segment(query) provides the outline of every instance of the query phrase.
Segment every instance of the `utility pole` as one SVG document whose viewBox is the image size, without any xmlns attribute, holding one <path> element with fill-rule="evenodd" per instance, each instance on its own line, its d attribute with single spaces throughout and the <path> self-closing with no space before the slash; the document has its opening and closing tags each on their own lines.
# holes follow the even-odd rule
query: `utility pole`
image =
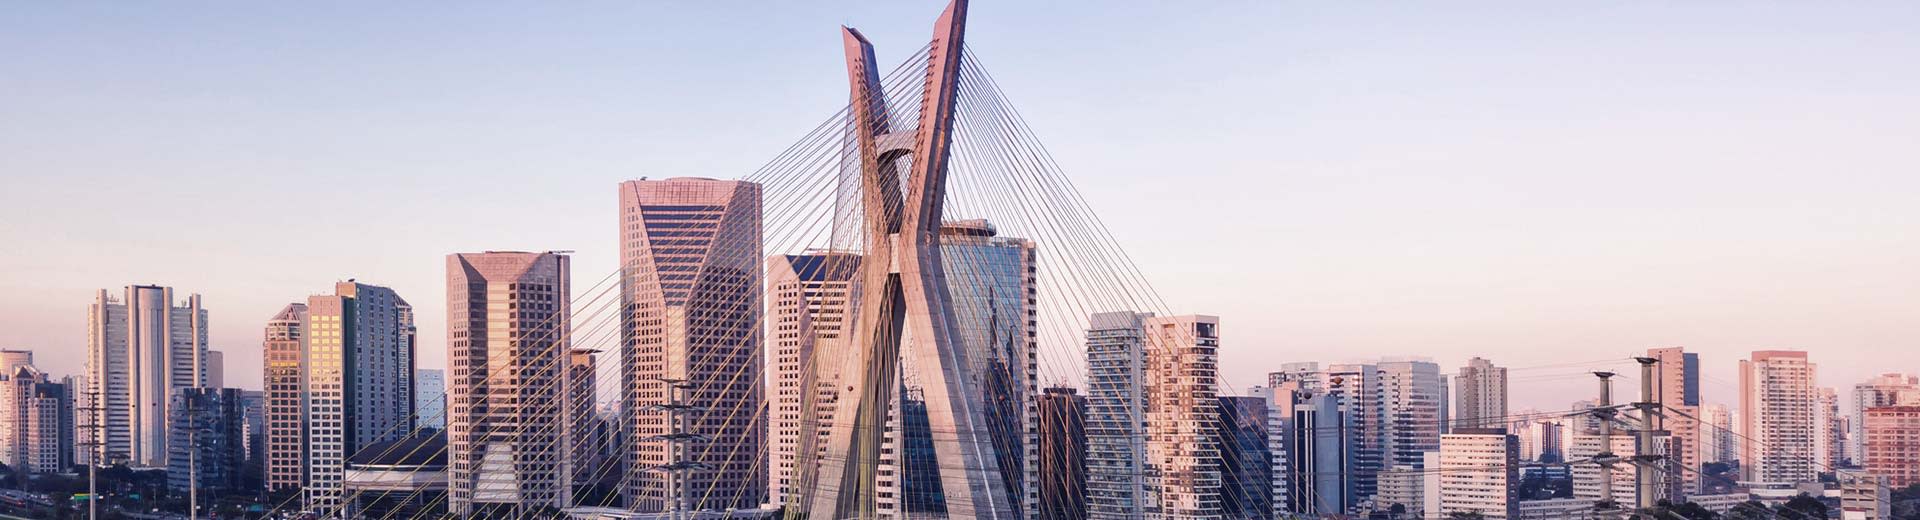
<svg viewBox="0 0 1920 520">
<path fill-rule="evenodd" d="M 98 406 L 98 391 L 92 389 L 89 382 L 89 390 L 85 392 L 87 407 L 76 407 L 76 412 L 85 411 L 87 419 L 86 425 L 78 428 L 87 433 L 84 441 L 76 440 L 76 449 L 86 450 L 88 454 L 87 461 L 88 495 L 88 520 L 97 520 L 97 506 L 98 494 L 96 480 L 96 470 L 100 462 L 105 459 L 104 443 L 99 439 L 97 413 L 103 409 Z"/>
<path fill-rule="evenodd" d="M 187 395 L 188 435 L 187 444 L 189 469 L 188 474 L 189 496 L 189 515 L 188 520 L 197 520 L 197 492 L 199 484 L 197 477 L 197 465 L 196 456 L 199 449 L 196 440 L 196 434 L 200 426 L 198 414 L 196 408 L 198 397 L 190 391 Z"/>
<path fill-rule="evenodd" d="M 709 439 L 704 435 L 685 432 L 685 414 L 704 410 L 684 402 L 681 392 L 692 387 L 690 383 L 682 379 L 655 379 L 668 385 L 668 402 L 649 406 L 647 410 L 668 413 L 668 434 L 645 437 L 644 441 L 668 442 L 669 462 L 650 469 L 666 473 L 668 492 L 670 497 L 669 520 L 682 520 L 683 514 L 691 508 L 687 487 L 679 474 L 688 471 L 712 469 L 710 465 L 685 460 L 686 451 L 685 442 L 705 442 Z"/>
<path fill-rule="evenodd" d="M 1593 373 L 1598 379 L 1599 383 L 1598 405 L 1591 412 L 1599 421 L 1600 448 L 1593 461 L 1600 468 L 1600 500 L 1595 505 L 1596 512 L 1609 513 L 1617 508 L 1613 492 L 1613 465 L 1619 461 L 1618 457 L 1612 453 L 1613 422 L 1616 411 L 1612 406 L 1611 393 L 1611 379 L 1615 374 L 1609 371 L 1597 371 Z"/>
<path fill-rule="evenodd" d="M 1657 401 L 1655 387 L 1658 359 L 1650 357 L 1635 357 L 1641 366 L 1641 399 L 1633 405 L 1639 412 L 1640 424 L 1635 433 L 1635 450 L 1634 463 L 1636 470 L 1636 509 L 1641 516 L 1650 518 L 1661 487 L 1662 475 L 1657 466 L 1663 457 L 1654 453 L 1655 435 L 1659 427 L 1661 403 Z"/>
</svg>

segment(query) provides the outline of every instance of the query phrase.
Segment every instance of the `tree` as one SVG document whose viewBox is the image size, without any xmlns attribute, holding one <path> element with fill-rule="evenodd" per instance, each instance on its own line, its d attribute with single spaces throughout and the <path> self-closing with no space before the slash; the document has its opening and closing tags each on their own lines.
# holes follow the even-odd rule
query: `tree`
<svg viewBox="0 0 1920 520">
<path fill-rule="evenodd" d="M 1829 514 L 1827 506 L 1818 499 L 1802 493 L 1777 508 L 1783 516 L 1793 520 L 1829 520 Z"/>
<path fill-rule="evenodd" d="M 1390 517 L 1396 519 L 1402 518 L 1405 514 L 1407 509 L 1405 505 L 1398 503 L 1393 503 L 1389 509 Z"/>
<path fill-rule="evenodd" d="M 1485 520 L 1485 515 L 1477 511 L 1456 511 L 1448 514 L 1449 520 Z"/>
</svg>

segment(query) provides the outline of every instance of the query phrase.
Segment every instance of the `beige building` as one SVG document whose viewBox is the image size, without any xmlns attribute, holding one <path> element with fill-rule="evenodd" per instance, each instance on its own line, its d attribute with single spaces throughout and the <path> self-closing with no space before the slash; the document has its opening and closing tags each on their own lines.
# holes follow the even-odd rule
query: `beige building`
<svg viewBox="0 0 1920 520">
<path fill-rule="evenodd" d="M 1146 518 L 1193 520 L 1219 519 L 1223 516 L 1221 458 L 1218 444 L 1217 355 L 1219 344 L 1218 317 L 1188 315 L 1145 318 L 1147 382 L 1145 398 L 1146 458 L 1150 492 L 1154 494 L 1160 510 Z"/>
<path fill-rule="evenodd" d="M 1616 431 L 1609 439 L 1596 433 L 1588 432 L 1573 435 L 1568 455 L 1568 461 L 1588 461 L 1603 453 L 1609 453 L 1624 460 L 1612 465 L 1610 472 L 1596 463 L 1577 463 L 1572 465 L 1573 493 L 1576 498 L 1594 501 L 1610 496 L 1614 502 L 1629 509 L 1639 502 L 1634 465 L 1623 461 L 1637 455 L 1636 440 L 1632 434 Z M 1667 455 L 1671 446 L 1671 435 L 1662 435 L 1656 438 L 1651 455 Z"/>
<path fill-rule="evenodd" d="M 1890 489 L 1885 478 L 1867 471 L 1853 470 L 1837 470 L 1835 476 L 1840 488 L 1841 520 L 1890 520 L 1892 511 L 1891 505 L 1892 499 Z"/>
<path fill-rule="evenodd" d="M 1820 470 L 1816 464 L 1820 443 L 1820 428 L 1816 424 L 1817 399 L 1815 368 L 1804 351 L 1755 351 L 1750 359 L 1740 361 L 1741 443 L 1742 479 L 1749 482 L 1790 484 L 1815 480 Z"/>
<path fill-rule="evenodd" d="M 488 252 L 449 255 L 447 259 L 448 321 L 448 510 L 456 515 L 492 518 L 518 516 L 538 507 L 566 507 L 571 496 L 570 433 L 561 426 L 567 406 L 567 373 L 571 324 L 570 258 L 558 253 Z"/>
<path fill-rule="evenodd" d="M 626 506 L 642 513 L 674 509 L 720 509 L 757 507 L 766 499 L 767 468 L 762 463 L 765 430 L 759 414 L 740 412 L 764 407 L 762 357 L 761 187 L 756 183 L 698 178 L 628 181 L 620 185 L 620 232 L 623 314 L 621 355 L 623 414 L 621 427 L 628 442 Z M 678 381 L 690 390 L 679 397 L 702 408 L 681 414 L 690 431 L 707 437 L 697 448 L 675 453 L 676 442 L 643 440 L 671 433 L 672 412 L 657 407 L 672 401 L 669 381 Z M 659 471 L 670 464 L 680 464 L 681 470 Z"/>
<path fill-rule="evenodd" d="M 1440 509 L 1437 514 L 1445 515 L 1478 513 L 1488 519 L 1513 519 L 1518 517 L 1519 460 L 1517 439 L 1502 429 L 1457 428 L 1441 438 L 1439 468 L 1427 468 L 1440 473 Z"/>
<path fill-rule="evenodd" d="M 1656 396 L 1664 408 L 1673 411 L 1660 417 L 1658 427 L 1672 433 L 1673 458 L 1671 463 L 1678 466 L 1662 472 L 1675 482 L 1676 488 L 1669 492 L 1681 496 L 1690 495 L 1701 491 L 1700 471 L 1703 467 L 1700 417 L 1701 411 L 1698 356 L 1678 347 L 1648 349 L 1647 356 L 1657 360 Z"/>
<path fill-rule="evenodd" d="M 1494 365 L 1488 360 L 1474 356 L 1466 365 L 1461 367 L 1455 380 L 1455 405 L 1451 411 L 1452 416 L 1450 428 L 1501 428 L 1507 424 L 1507 369 Z"/>
<path fill-rule="evenodd" d="M 823 252 L 798 255 L 775 255 L 767 258 L 766 300 L 768 304 L 767 333 L 770 355 L 766 394 L 769 402 L 769 503 L 786 505 L 790 500 L 802 500 L 797 491 L 808 487 L 800 480 L 806 473 L 802 464 L 817 464 L 832 420 L 835 377 L 841 357 L 836 353 L 846 340 L 844 336 L 855 318 L 853 303 L 858 297 L 859 254 Z M 808 399 L 808 381 L 812 381 L 812 399 Z M 810 421 L 806 411 L 809 406 L 815 411 Z"/>
<path fill-rule="evenodd" d="M 1849 414 L 1849 424 L 1850 430 L 1847 441 L 1847 458 L 1856 464 L 1861 464 L 1863 459 L 1865 411 L 1870 408 L 1903 404 L 1902 398 L 1909 398 L 1916 404 L 1920 404 L 1920 378 L 1912 375 L 1896 373 L 1885 373 L 1853 386 L 1850 404 L 1845 412 Z"/>
<path fill-rule="evenodd" d="M 306 484 L 306 435 L 305 420 L 306 394 L 302 380 L 307 306 L 303 303 L 290 303 L 268 320 L 263 335 L 264 391 L 266 395 L 265 468 L 266 487 L 270 491 L 303 488 Z"/>
</svg>

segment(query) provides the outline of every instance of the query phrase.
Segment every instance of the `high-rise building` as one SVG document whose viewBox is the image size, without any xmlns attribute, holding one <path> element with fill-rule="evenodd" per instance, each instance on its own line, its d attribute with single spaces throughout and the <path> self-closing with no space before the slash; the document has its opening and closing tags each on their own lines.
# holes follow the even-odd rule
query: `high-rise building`
<svg viewBox="0 0 1920 520">
<path fill-rule="evenodd" d="M 266 463 L 267 401 L 266 391 L 242 390 L 239 397 L 243 413 L 243 446 L 246 458 L 247 471 L 264 476 Z"/>
<path fill-rule="evenodd" d="M 1221 396 L 1220 403 L 1217 444 L 1220 449 L 1222 482 L 1221 497 L 1225 519 L 1274 518 L 1271 495 L 1272 483 L 1268 399 L 1254 396 Z"/>
<path fill-rule="evenodd" d="M 1039 456 L 1037 461 L 1039 506 L 1035 513 L 1038 520 L 1084 520 L 1087 516 L 1087 458 L 1086 417 L 1088 401 L 1073 388 L 1054 387 L 1045 389 L 1038 401 Z"/>
<path fill-rule="evenodd" d="M 758 506 L 765 499 L 765 467 L 757 463 L 765 445 L 757 414 L 739 412 L 763 407 L 761 331 L 761 188 L 755 183 L 695 178 L 625 181 L 620 190 L 622 290 L 624 309 L 621 350 L 623 426 L 631 448 L 626 455 L 629 477 L 625 492 L 628 509 L 646 512 L 693 508 L 727 509 Z M 689 430 L 708 438 L 694 449 L 678 450 L 679 442 L 642 442 L 638 439 L 671 434 L 671 415 L 680 413 Z M 670 385 L 688 386 L 684 400 L 700 404 L 702 411 L 678 412 L 660 409 L 674 398 Z M 673 464 L 682 469 L 657 470 Z"/>
<path fill-rule="evenodd" d="M 1654 427 L 1672 432 L 1675 451 L 1669 465 L 1678 465 L 1661 473 L 1674 478 L 1678 488 L 1674 491 L 1683 496 L 1700 492 L 1703 463 L 1701 456 L 1699 415 L 1701 402 L 1700 389 L 1699 359 L 1697 353 L 1686 353 L 1682 347 L 1650 348 L 1646 356 L 1656 360 L 1655 395 L 1664 408 L 1673 412 L 1663 414 L 1656 419 L 1660 422 Z"/>
<path fill-rule="evenodd" d="M 1329 364 L 1323 377 L 1325 393 L 1333 398 L 1338 405 L 1346 423 L 1345 427 L 1339 430 L 1347 436 L 1344 447 L 1351 451 L 1339 473 L 1344 474 L 1348 507 L 1373 498 L 1377 490 L 1378 473 L 1392 466 L 1384 453 L 1384 440 L 1387 434 L 1379 369 L 1376 365 L 1361 363 Z M 1338 514 L 1346 511 L 1323 513 Z"/>
<path fill-rule="evenodd" d="M 167 480 L 169 489 L 183 494 L 191 487 L 203 494 L 218 494 L 240 491 L 242 470 L 246 455 L 244 448 L 244 414 L 239 389 L 210 388 L 181 388 L 176 390 L 170 412 L 173 416 L 169 423 L 172 427 Z"/>
<path fill-rule="evenodd" d="M 1862 466 L 1867 472 L 1887 479 L 1887 484 L 1896 488 L 1903 488 L 1920 482 L 1920 442 L 1915 442 L 1920 436 L 1920 405 L 1870 407 L 1865 411 Z"/>
<path fill-rule="evenodd" d="M 1353 463 L 1354 455 L 1349 443 L 1355 438 L 1347 433 L 1354 427 L 1337 395 L 1307 389 L 1306 381 L 1294 380 L 1268 390 L 1272 393 L 1269 425 L 1273 440 L 1278 440 L 1278 449 L 1274 449 L 1274 488 L 1272 494 L 1277 513 L 1311 517 L 1343 514 L 1355 505 Z"/>
<path fill-rule="evenodd" d="M 49 473 L 65 471 L 74 463 L 74 411 L 71 399 L 71 377 L 57 383 L 32 365 L 29 351 L 8 351 L 8 353 L 24 352 L 28 355 L 23 359 L 11 356 L 0 360 L 0 365 L 12 366 L 8 373 L 0 375 L 0 462 L 19 471 L 35 473 Z"/>
<path fill-rule="evenodd" d="M 1440 468 L 1426 468 L 1440 474 L 1440 509 L 1437 513 L 1444 515 L 1477 513 L 1487 519 L 1512 519 L 1518 517 L 1519 468 L 1517 439 L 1502 429 L 1457 428 L 1443 437 L 1439 451 Z"/>
<path fill-rule="evenodd" d="M 1863 446 L 1864 442 L 1864 418 L 1865 410 L 1876 407 L 1900 404 L 1902 394 L 1910 395 L 1920 400 L 1920 378 L 1913 375 L 1894 373 L 1885 373 L 1855 385 L 1852 390 L 1852 399 L 1846 411 L 1849 418 L 1850 430 L 1847 441 L 1847 457 L 1857 464 L 1864 458 Z"/>
<path fill-rule="evenodd" d="M 167 441 L 170 397 L 175 389 L 207 386 L 208 330 L 207 314 L 198 295 L 191 295 L 176 305 L 171 287 L 135 285 L 125 287 L 123 297 L 110 296 L 105 289 L 98 291 L 89 310 L 88 391 L 96 395 L 88 432 L 94 442 L 88 443 L 94 451 L 87 459 L 94 464 L 126 463 L 135 467 L 160 468 L 168 465 Z"/>
<path fill-rule="evenodd" d="M 1815 480 L 1819 471 L 1815 463 L 1818 453 L 1817 400 L 1815 368 L 1804 351 L 1755 351 L 1750 358 L 1740 362 L 1741 415 L 1744 419 L 1740 429 L 1743 480 L 1758 483 L 1791 484 Z"/>
<path fill-rule="evenodd" d="M 1384 465 L 1408 465 L 1418 467 L 1424 465 L 1424 453 L 1439 449 L 1442 426 L 1441 412 L 1445 387 L 1437 364 L 1423 359 L 1389 359 L 1376 363 L 1380 394 L 1377 411 L 1381 428 L 1380 448 Z"/>
<path fill-rule="evenodd" d="M 414 377 L 415 398 L 414 396 L 415 409 L 414 428 L 445 430 L 447 422 L 446 374 L 443 369 L 416 369 Z"/>
<path fill-rule="evenodd" d="M 1738 444 L 1735 437 L 1736 425 L 1731 411 L 1725 405 L 1716 404 L 1706 406 L 1700 417 L 1705 420 L 1700 437 L 1704 462 L 1732 462 L 1739 459 Z"/>
<path fill-rule="evenodd" d="M 861 256 L 852 253 L 822 252 L 797 255 L 775 255 L 767 259 L 768 336 L 771 372 L 768 377 L 769 425 L 769 479 L 770 503 L 798 505 L 789 501 L 804 484 L 799 481 L 803 464 L 816 464 L 832 421 L 834 388 L 840 348 L 847 340 L 844 336 L 855 318 L 853 302 L 859 295 L 858 276 Z"/>
<path fill-rule="evenodd" d="M 344 470 L 347 458 L 369 443 L 397 440 L 410 432 L 412 424 L 416 333 L 409 304 L 390 288 L 349 281 L 336 283 L 333 294 L 308 297 L 302 366 L 307 483 L 304 488 L 307 507 L 318 511 L 342 506 Z"/>
<path fill-rule="evenodd" d="M 1147 375 L 1145 321 L 1151 314 L 1128 312 L 1109 312 L 1091 315 L 1086 336 L 1088 361 L 1087 462 L 1087 518 L 1094 520 L 1129 520 L 1139 518 L 1146 511 L 1148 486 L 1145 462 L 1147 432 L 1144 427 Z"/>
<path fill-rule="evenodd" d="M 303 303 L 291 303 L 276 313 L 266 325 L 263 338 L 264 388 L 266 395 L 265 442 L 266 446 L 265 473 L 266 486 L 269 491 L 296 490 L 306 486 L 307 456 L 306 415 L 307 404 L 304 377 L 305 334 L 307 318 L 307 306 Z"/>
<path fill-rule="evenodd" d="M 571 326 L 570 257 L 560 253 L 487 252 L 449 255 L 447 259 L 448 315 L 448 444 L 449 462 L 448 511 L 464 517 L 515 517 L 540 508 L 570 505 L 569 432 L 563 426 L 567 395 L 567 368 Z"/>
<path fill-rule="evenodd" d="M 1222 515 L 1221 449 L 1218 445 L 1217 354 L 1219 344 L 1218 317 L 1199 315 L 1145 318 L 1147 344 L 1146 361 L 1147 373 L 1145 421 L 1147 431 L 1146 462 L 1148 473 L 1155 476 L 1153 489 L 1161 518 L 1197 519 L 1218 518 Z"/>
<path fill-rule="evenodd" d="M 1038 444 L 1037 433 L 1037 280 L 1036 244 L 1028 239 L 1002 236 L 987 219 L 945 221 L 940 229 L 939 247 L 953 320 L 948 327 L 958 335 L 962 349 L 984 355 L 970 356 L 971 373 L 980 375 L 986 408 L 986 424 L 1006 495 L 1016 502 L 1011 510 L 1016 517 L 1025 517 L 1038 506 L 1037 471 Z M 909 385 L 926 385 L 911 371 L 902 374 Z"/>
<path fill-rule="evenodd" d="M 1504 427 L 1507 421 L 1507 370 L 1503 367 L 1496 366 L 1486 359 L 1475 357 L 1459 370 L 1459 374 L 1454 380 L 1456 386 L 1454 394 L 1457 403 L 1451 411 L 1453 418 L 1450 426 L 1456 428 L 1473 428 L 1480 429 Z"/>
<path fill-rule="evenodd" d="M 1840 401 L 1837 391 L 1829 386 L 1816 389 L 1815 425 L 1816 429 L 1816 450 L 1815 463 L 1819 471 L 1827 472 L 1845 462 L 1845 437 L 1847 429 L 1845 416 L 1841 414 Z"/>
<path fill-rule="evenodd" d="M 1630 508 L 1637 504 L 1638 494 L 1635 468 L 1629 464 L 1614 464 L 1611 470 L 1609 479 L 1600 465 L 1589 462 L 1578 462 L 1571 465 L 1574 498 L 1596 502 L 1609 493 L 1615 503 Z M 1589 431 L 1573 435 L 1567 459 L 1571 461 L 1590 461 L 1602 453 L 1610 453 L 1624 459 L 1630 459 L 1639 453 L 1634 435 L 1623 431 L 1614 431 L 1611 437 L 1605 437 L 1595 432 Z M 1658 435 L 1648 454 L 1665 456 L 1671 447 L 1671 435 Z M 1658 490 L 1664 496 L 1665 487 Z"/>
<path fill-rule="evenodd" d="M 582 347 L 569 348 L 567 370 L 566 427 L 570 437 L 570 467 L 573 473 L 572 481 L 576 486 L 593 482 L 604 476 L 607 467 L 599 453 L 606 443 L 598 435 L 596 410 L 597 406 L 598 370 L 597 356 L 601 350 Z"/>
</svg>

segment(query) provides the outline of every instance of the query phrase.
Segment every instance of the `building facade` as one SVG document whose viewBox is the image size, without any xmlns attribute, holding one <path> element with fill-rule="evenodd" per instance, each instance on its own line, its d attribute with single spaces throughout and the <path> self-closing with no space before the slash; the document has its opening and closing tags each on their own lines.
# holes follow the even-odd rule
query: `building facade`
<svg viewBox="0 0 1920 520">
<path fill-rule="evenodd" d="M 1149 513 L 1149 518 L 1188 519 L 1200 520 L 1222 518 L 1224 505 L 1221 469 L 1222 452 L 1218 442 L 1219 407 L 1217 402 L 1219 329 L 1218 317 L 1187 315 L 1147 318 L 1147 380 L 1145 418 L 1147 433 L 1147 470 L 1156 480 L 1150 491 L 1158 496 L 1159 516 Z"/>
<path fill-rule="evenodd" d="M 760 409 L 763 405 L 761 306 L 761 188 L 755 183 L 694 178 L 625 181 L 620 188 L 622 297 L 624 307 L 621 354 L 624 437 L 635 440 L 670 434 L 671 412 L 658 408 L 672 401 L 670 385 L 683 384 L 693 390 L 683 397 L 706 410 L 684 414 L 691 433 L 705 435 L 709 441 L 685 453 L 675 453 L 674 442 L 631 442 L 626 458 L 628 477 L 625 495 L 629 509 L 647 512 L 694 508 L 752 508 L 765 500 L 766 468 L 757 462 L 764 447 L 763 431 L 754 414 L 735 411 Z M 699 464 L 670 471 L 655 470 L 679 462 Z"/>
<path fill-rule="evenodd" d="M 1868 407 L 1863 420 L 1863 458 L 1861 464 L 1865 471 L 1885 478 L 1889 485 L 1900 489 L 1920 482 L 1920 405 Z"/>
<path fill-rule="evenodd" d="M 327 510 L 342 506 L 344 470 L 347 458 L 369 443 L 397 440 L 412 429 L 416 331 L 410 305 L 390 288 L 348 281 L 335 284 L 334 294 L 309 296 L 303 336 L 302 383 L 307 477 L 304 492 L 308 509 Z"/>
<path fill-rule="evenodd" d="M 861 256 L 852 253 L 822 252 L 797 255 L 775 255 L 767 259 L 767 281 L 769 364 L 771 368 L 766 389 L 769 406 L 769 502 L 797 506 L 802 500 L 795 491 L 810 487 L 799 481 L 818 464 L 831 423 L 841 348 L 848 340 L 844 337 L 856 316 L 854 306 L 859 294 L 858 279 Z"/>
<path fill-rule="evenodd" d="M 53 473 L 67 471 L 75 462 L 75 412 L 72 399 L 73 380 L 67 377 L 58 383 L 32 365 L 30 357 L 23 361 L 15 359 L 0 360 L 0 365 L 13 367 L 8 374 L 0 375 L 0 461 L 19 471 L 31 473 Z"/>
<path fill-rule="evenodd" d="M 1217 444 L 1220 450 L 1222 483 L 1221 497 L 1224 517 L 1231 519 L 1256 519 L 1273 518 L 1273 505 L 1270 495 L 1273 477 L 1271 463 L 1268 399 L 1254 396 L 1221 396 L 1220 403 Z"/>
<path fill-rule="evenodd" d="M 97 292 L 89 311 L 88 385 L 95 399 L 89 423 L 90 463 L 101 465 L 124 463 L 137 467 L 160 468 L 168 465 L 167 435 L 171 395 L 178 388 L 199 388 L 207 385 L 208 314 L 197 294 L 176 302 L 171 288 L 147 285 L 126 286 L 120 298 L 112 296 L 104 289 Z"/>
<path fill-rule="evenodd" d="M 1896 373 L 1885 373 L 1855 385 L 1852 390 L 1850 403 L 1846 411 L 1849 417 L 1850 430 L 1847 442 L 1847 458 L 1859 465 L 1863 459 L 1865 411 L 1870 408 L 1900 404 L 1904 395 L 1916 401 L 1920 401 L 1920 377 L 1912 375 Z"/>
<path fill-rule="evenodd" d="M 1045 389 L 1038 400 L 1039 456 L 1037 461 L 1039 505 L 1035 515 L 1038 520 L 1083 520 L 1087 518 L 1087 459 L 1086 416 L 1089 401 L 1072 388 L 1054 387 Z"/>
<path fill-rule="evenodd" d="M 307 308 L 306 303 L 290 303 L 274 315 L 266 325 L 263 338 L 264 388 L 266 395 L 265 439 L 265 480 L 268 491 L 298 490 L 305 488 L 307 463 L 306 411 L 307 405 L 304 377 L 305 339 Z"/>
<path fill-rule="evenodd" d="M 449 255 L 447 268 L 448 320 L 448 511 L 454 515 L 517 516 L 544 507 L 566 507 L 572 492 L 567 457 L 570 439 L 562 418 L 567 406 L 566 369 L 571 327 L 570 257 L 559 253 L 487 252 Z"/>
<path fill-rule="evenodd" d="M 1456 428 L 1501 428 L 1507 423 L 1507 368 L 1496 366 L 1486 359 L 1474 357 L 1461 367 L 1458 375 L 1454 380 L 1456 386 L 1454 394 L 1456 403 L 1451 411 L 1453 418 L 1450 426 Z"/>
<path fill-rule="evenodd" d="M 1758 483 L 1790 484 L 1815 480 L 1818 474 L 1819 428 L 1816 424 L 1817 398 L 1815 368 L 1804 351 L 1755 351 L 1749 359 L 1740 362 L 1741 415 L 1743 419 L 1739 433 L 1743 480 Z"/>
<path fill-rule="evenodd" d="M 1439 451 L 1440 467 L 1428 469 L 1439 473 L 1439 514 L 1448 515 L 1477 513 L 1488 519 L 1513 519 L 1518 517 L 1519 460 L 1517 439 L 1502 429 L 1455 428 L 1453 432 L 1444 436 Z"/>
<path fill-rule="evenodd" d="M 443 369 L 416 369 L 414 377 L 415 398 L 414 429 L 428 429 L 445 430 L 447 421 L 446 374 Z"/>
<path fill-rule="evenodd" d="M 190 488 L 198 489 L 202 496 L 241 492 L 242 472 L 246 458 L 244 442 L 244 410 L 239 389 L 181 388 L 176 391 L 170 411 L 174 415 L 169 422 L 173 429 L 167 476 L 168 487 L 176 493 L 184 493 Z"/>
<path fill-rule="evenodd" d="M 1144 427 L 1147 372 L 1145 321 L 1151 314 L 1129 312 L 1111 312 L 1091 315 L 1086 336 L 1088 361 L 1087 470 L 1087 515 L 1092 520 L 1132 520 L 1155 505 L 1148 493 L 1146 458 L 1147 433 Z"/>
</svg>

